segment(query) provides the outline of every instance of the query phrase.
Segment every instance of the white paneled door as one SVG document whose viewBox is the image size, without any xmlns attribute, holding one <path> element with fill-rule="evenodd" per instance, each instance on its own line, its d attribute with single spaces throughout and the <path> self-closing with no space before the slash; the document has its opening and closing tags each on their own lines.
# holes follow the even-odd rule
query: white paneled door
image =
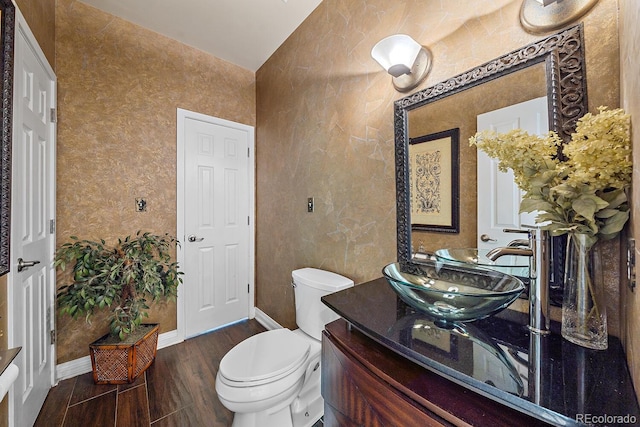
<svg viewBox="0 0 640 427">
<path fill-rule="evenodd" d="M 498 161 L 478 149 L 477 162 L 477 247 L 483 249 L 490 249 L 507 245 L 512 239 L 527 237 L 522 235 L 504 233 L 502 229 L 520 229 L 524 225 L 534 225 L 536 213 L 519 213 L 519 207 L 522 196 L 521 191 L 515 183 L 512 170 L 506 173 L 498 170 Z M 530 134 L 541 135 L 548 133 L 548 114 L 547 97 L 545 96 L 479 115 L 477 119 L 477 131 L 491 130 L 502 133 L 520 128 Z"/>
<path fill-rule="evenodd" d="M 181 292 L 179 298 L 184 299 L 184 335 L 190 337 L 248 317 L 253 280 L 253 220 L 252 216 L 253 198 L 253 128 L 248 126 L 185 111 L 179 109 L 178 114 L 179 148 L 179 163 L 181 156 L 183 162 L 182 179 L 179 178 L 179 209 L 181 213 L 178 220 L 183 227 L 179 234 L 182 244 L 181 266 L 185 274 Z"/>
<path fill-rule="evenodd" d="M 16 359 L 19 375 L 10 394 L 10 425 L 15 427 L 32 426 L 54 380 L 54 349 L 50 333 L 53 328 L 55 273 L 52 265 L 55 241 L 52 228 L 55 210 L 55 125 L 51 119 L 55 105 L 55 76 L 22 18 L 18 16 L 15 36 L 13 138 L 12 163 L 11 270 L 9 274 L 9 347 L 23 347 Z"/>
</svg>

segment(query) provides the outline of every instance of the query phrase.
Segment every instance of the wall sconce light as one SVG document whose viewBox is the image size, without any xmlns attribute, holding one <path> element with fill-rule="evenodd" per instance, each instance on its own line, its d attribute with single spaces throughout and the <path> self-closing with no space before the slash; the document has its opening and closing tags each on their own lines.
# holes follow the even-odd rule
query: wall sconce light
<svg viewBox="0 0 640 427">
<path fill-rule="evenodd" d="M 579 19 L 584 15 L 596 4 L 598 0 L 523 0 L 520 12 L 520 20 L 523 27 L 527 32 L 534 34 L 543 34 L 557 30 Z"/>
<path fill-rule="evenodd" d="M 409 36 L 402 34 L 398 34 L 384 38 L 375 45 L 371 51 L 371 55 L 388 73 L 392 75 L 392 81 L 395 88 L 401 92 L 406 92 L 416 87 L 428 74 L 432 66 L 431 54 L 427 49 L 418 43 Z"/>
</svg>

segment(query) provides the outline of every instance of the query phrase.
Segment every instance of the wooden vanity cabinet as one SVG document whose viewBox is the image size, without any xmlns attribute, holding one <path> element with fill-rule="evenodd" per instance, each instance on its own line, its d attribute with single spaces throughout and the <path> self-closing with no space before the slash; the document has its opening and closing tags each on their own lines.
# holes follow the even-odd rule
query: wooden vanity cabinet
<svg viewBox="0 0 640 427">
<path fill-rule="evenodd" d="M 478 394 L 422 367 L 369 338 L 355 328 L 350 328 L 346 320 L 340 319 L 327 325 L 322 338 L 322 393 L 324 400 L 324 423 L 325 427 L 378 426 L 411 427 L 465 425 L 490 426 L 535 426 L 547 424 Z"/>
</svg>

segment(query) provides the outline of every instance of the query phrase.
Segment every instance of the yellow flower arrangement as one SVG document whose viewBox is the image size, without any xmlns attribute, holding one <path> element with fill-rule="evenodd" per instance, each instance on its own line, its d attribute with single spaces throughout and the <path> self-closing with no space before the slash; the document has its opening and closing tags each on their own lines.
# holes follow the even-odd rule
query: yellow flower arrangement
<svg viewBox="0 0 640 427">
<path fill-rule="evenodd" d="M 607 239 L 615 237 L 623 228 L 629 217 L 629 207 L 625 191 L 631 183 L 632 165 L 632 155 L 630 141 L 630 116 L 621 109 L 609 110 L 605 107 L 599 107 L 599 114 L 593 115 L 589 113 L 579 119 L 570 142 L 561 148 L 567 161 L 558 160 L 558 150 L 562 142 L 556 132 L 550 132 L 545 136 L 535 136 L 521 130 L 515 130 L 501 134 L 490 131 L 480 132 L 470 138 L 470 144 L 474 145 L 499 161 L 499 170 L 506 172 L 509 168 L 513 170 L 516 184 L 525 192 L 519 212 L 539 212 L 535 220 L 554 235 L 561 235 L 569 232 L 585 234 L 592 245 L 600 238 Z"/>
</svg>

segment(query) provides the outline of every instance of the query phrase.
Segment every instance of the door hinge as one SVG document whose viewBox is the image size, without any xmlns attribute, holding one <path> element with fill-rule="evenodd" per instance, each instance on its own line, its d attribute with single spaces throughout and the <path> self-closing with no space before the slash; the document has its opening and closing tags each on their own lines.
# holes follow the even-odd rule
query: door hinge
<svg viewBox="0 0 640 427">
<path fill-rule="evenodd" d="M 250 218 L 248 215 L 247 220 L 247 225 L 250 225 Z"/>
<path fill-rule="evenodd" d="M 50 121 L 53 123 L 57 123 L 57 109 L 55 108 L 51 108 L 50 111 Z"/>
<path fill-rule="evenodd" d="M 247 157 L 250 157 L 250 149 L 248 146 L 247 151 Z"/>
<path fill-rule="evenodd" d="M 250 293 L 250 284 L 247 284 L 247 292 Z"/>
<path fill-rule="evenodd" d="M 54 234 L 55 232 L 55 219 L 51 219 L 50 221 L 49 232 L 50 234 Z"/>
<path fill-rule="evenodd" d="M 56 335 L 55 330 L 51 330 L 50 332 L 50 336 L 51 344 L 55 344 L 56 342 Z"/>
</svg>

